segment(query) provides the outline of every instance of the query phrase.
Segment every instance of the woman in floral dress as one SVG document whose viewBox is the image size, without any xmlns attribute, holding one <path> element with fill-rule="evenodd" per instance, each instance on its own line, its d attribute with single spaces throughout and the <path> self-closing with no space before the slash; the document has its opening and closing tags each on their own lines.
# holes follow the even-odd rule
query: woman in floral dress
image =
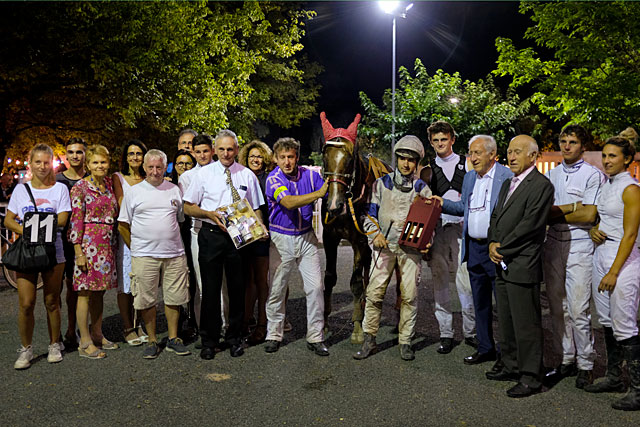
<svg viewBox="0 0 640 427">
<path fill-rule="evenodd" d="M 77 319 L 81 337 L 79 349 L 80 356 L 92 359 L 101 359 L 107 355 L 101 349 L 114 349 L 119 347 L 105 338 L 102 333 L 102 313 L 104 291 L 117 287 L 117 274 L 115 266 L 115 249 L 114 229 L 118 212 L 118 206 L 111 178 L 107 176 L 109 165 L 109 152 L 104 146 L 94 145 L 87 148 L 86 161 L 90 175 L 76 183 L 71 191 L 71 201 L 72 211 L 69 235 L 69 241 L 74 245 L 75 257 L 75 264 L 73 282 L 74 290 L 78 292 Z M 91 332 L 89 328 L 89 314 L 91 318 Z"/>
</svg>

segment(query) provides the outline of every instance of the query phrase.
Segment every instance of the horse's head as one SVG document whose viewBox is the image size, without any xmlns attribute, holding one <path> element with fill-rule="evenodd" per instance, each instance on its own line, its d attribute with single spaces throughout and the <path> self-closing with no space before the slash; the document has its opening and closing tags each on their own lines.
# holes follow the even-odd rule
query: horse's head
<svg viewBox="0 0 640 427">
<path fill-rule="evenodd" d="M 326 142 L 323 148 L 323 169 L 325 178 L 329 183 L 328 193 L 326 205 L 330 215 L 336 216 L 342 213 L 345 207 L 346 200 L 350 197 L 355 178 L 355 159 L 358 155 L 356 142 L 357 128 L 361 116 L 358 114 L 348 128 L 341 128 L 335 129 L 327 119 L 323 111 L 320 115 L 324 137 Z"/>
<path fill-rule="evenodd" d="M 354 144 L 342 137 L 338 137 L 326 142 L 323 151 L 323 165 L 324 177 L 329 183 L 326 204 L 329 215 L 336 216 L 343 212 L 347 198 L 351 197 L 350 192 L 353 184 L 354 176 Z"/>
</svg>

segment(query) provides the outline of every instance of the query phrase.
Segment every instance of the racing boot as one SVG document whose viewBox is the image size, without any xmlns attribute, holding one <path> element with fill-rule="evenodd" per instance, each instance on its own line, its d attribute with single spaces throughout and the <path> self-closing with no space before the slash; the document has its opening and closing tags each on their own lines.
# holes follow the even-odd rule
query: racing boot
<svg viewBox="0 0 640 427">
<path fill-rule="evenodd" d="M 626 386 L 621 378 L 623 357 L 623 348 L 615 339 L 612 328 L 604 327 L 605 344 L 607 356 L 607 370 L 604 379 L 598 382 L 584 386 L 584 390 L 591 393 L 614 392 L 622 392 L 626 391 Z"/>
<path fill-rule="evenodd" d="M 371 355 L 375 354 L 377 351 L 377 346 L 375 336 L 364 332 L 364 341 L 361 350 L 354 354 L 353 358 L 357 360 L 361 360 L 365 359 Z"/>
<path fill-rule="evenodd" d="M 629 392 L 622 398 L 612 403 L 612 408 L 620 410 L 631 411 L 640 410 L 640 338 L 636 336 L 630 339 L 634 341 L 634 344 L 624 346 L 625 358 L 627 362 L 627 367 L 630 379 L 631 386 Z"/>
</svg>

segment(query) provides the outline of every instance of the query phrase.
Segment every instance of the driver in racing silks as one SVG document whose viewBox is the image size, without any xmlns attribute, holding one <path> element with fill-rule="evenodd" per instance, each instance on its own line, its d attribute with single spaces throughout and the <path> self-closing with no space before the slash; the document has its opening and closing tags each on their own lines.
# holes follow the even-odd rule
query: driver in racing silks
<svg viewBox="0 0 640 427">
<path fill-rule="evenodd" d="M 401 271 L 400 291 L 402 300 L 400 310 L 399 333 L 400 355 L 403 360 L 411 360 L 415 358 L 411 343 L 415 328 L 417 315 L 417 288 L 420 272 L 422 253 L 414 249 L 398 245 L 398 241 L 401 235 L 411 204 L 418 195 L 425 197 L 431 196 L 431 191 L 425 182 L 415 176 L 418 164 L 424 156 L 424 147 L 420 139 L 412 135 L 407 135 L 400 139 L 394 147 L 394 152 L 397 157 L 397 165 L 394 171 L 377 179 L 374 183 L 368 215 L 364 219 L 364 226 L 374 250 L 369 283 L 366 289 L 366 303 L 363 323 L 364 341 L 362 348 L 352 356 L 360 361 L 377 352 L 376 335 L 379 327 L 382 305 L 386 290 L 396 265 Z"/>
</svg>

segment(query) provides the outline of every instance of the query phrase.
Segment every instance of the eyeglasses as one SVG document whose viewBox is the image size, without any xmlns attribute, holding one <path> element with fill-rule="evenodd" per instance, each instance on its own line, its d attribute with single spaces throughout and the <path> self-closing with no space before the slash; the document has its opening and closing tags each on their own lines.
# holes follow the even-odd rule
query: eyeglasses
<svg viewBox="0 0 640 427">
<path fill-rule="evenodd" d="M 127 157 L 142 157 L 143 155 L 143 153 L 141 152 L 128 152 L 127 155 Z"/>
<path fill-rule="evenodd" d="M 489 190 L 487 187 L 483 199 L 478 201 L 479 197 L 474 197 L 474 194 L 472 193 L 469 199 L 469 213 L 481 212 L 485 210 L 486 210 L 488 195 Z M 471 206 L 474 204 L 479 204 L 477 203 L 482 202 L 482 206 Z"/>
<path fill-rule="evenodd" d="M 177 161 L 176 166 L 185 167 L 186 169 L 186 167 L 190 168 L 193 167 L 193 162 L 189 162 L 191 161 L 187 162 L 178 162 Z"/>
<path fill-rule="evenodd" d="M 263 158 L 263 156 L 257 155 L 251 155 L 247 157 L 251 160 L 262 160 Z"/>
</svg>

